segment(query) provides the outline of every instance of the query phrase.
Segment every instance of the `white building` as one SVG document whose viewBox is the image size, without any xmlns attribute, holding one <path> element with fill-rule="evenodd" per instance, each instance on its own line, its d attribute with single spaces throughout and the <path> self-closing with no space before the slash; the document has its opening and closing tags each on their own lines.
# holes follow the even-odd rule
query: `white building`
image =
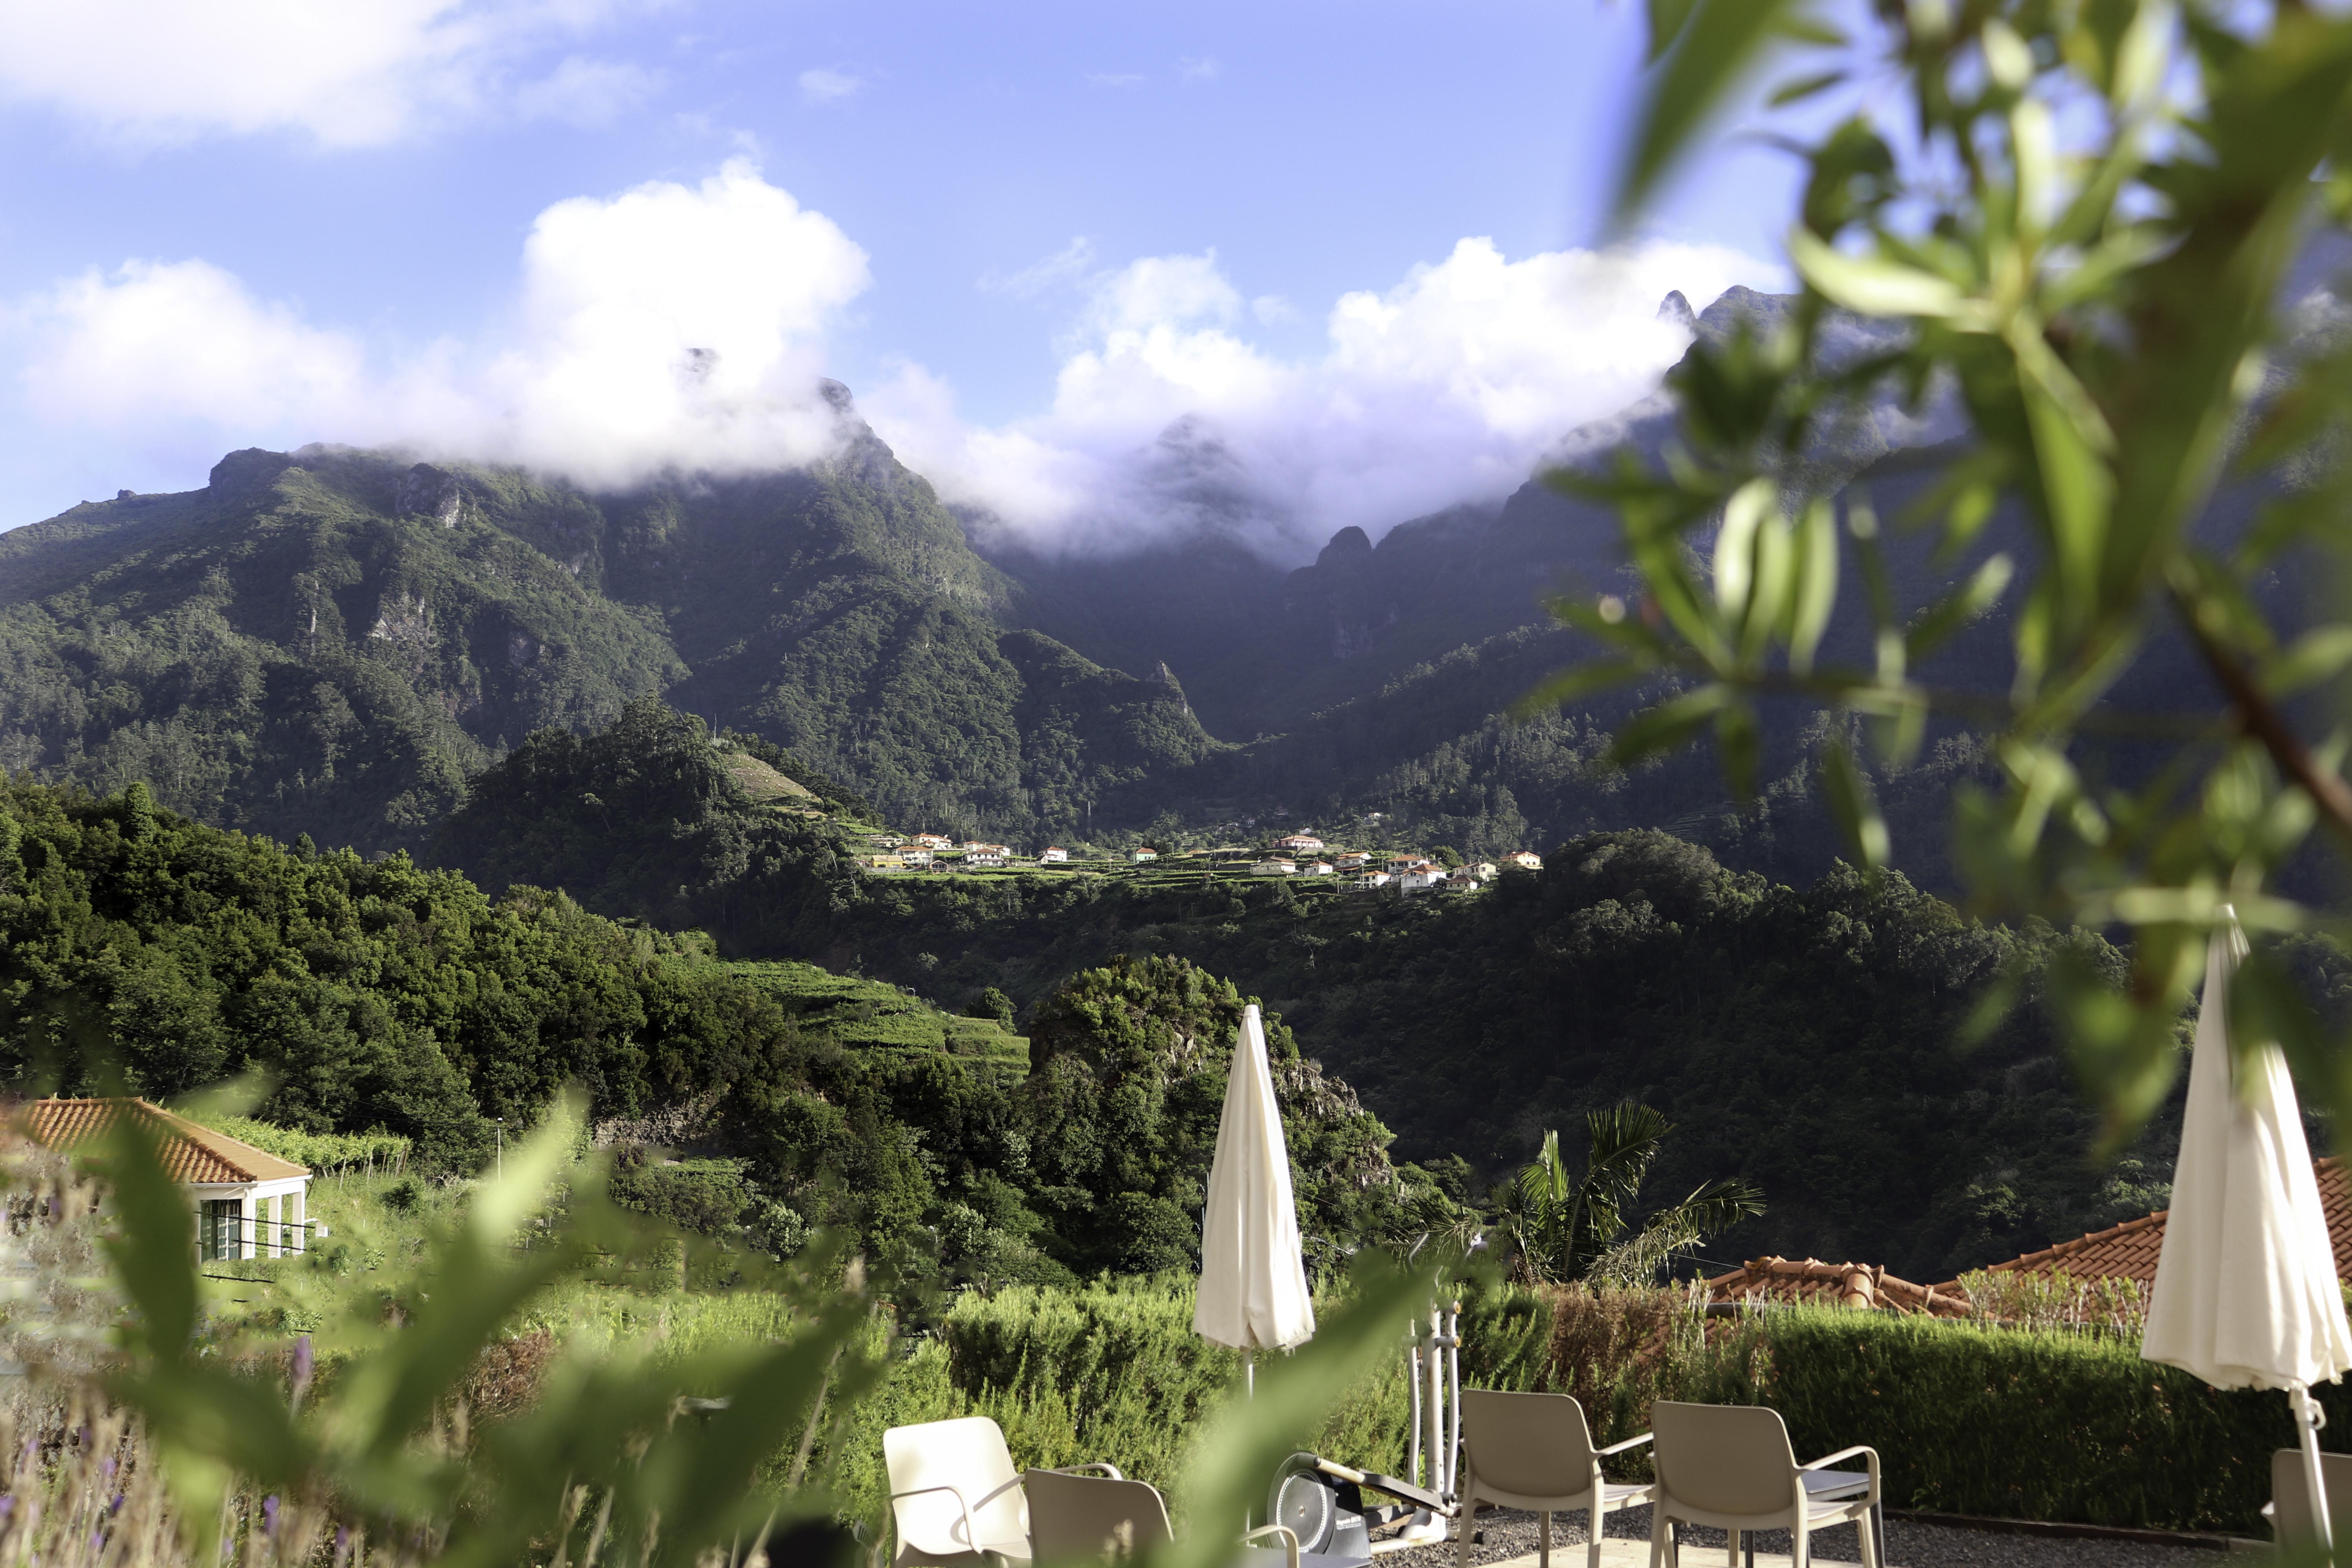
<svg viewBox="0 0 2352 1568">
<path fill-rule="evenodd" d="M 934 862 L 934 851 L 928 847 L 904 849 L 899 857 L 903 864 L 912 867 L 929 867 Z"/>
<path fill-rule="evenodd" d="M 1344 852 L 1336 857 L 1336 866 L 1342 870 L 1358 870 L 1369 866 L 1372 856 L 1366 852 Z"/>
<path fill-rule="evenodd" d="M 1313 876 L 1329 876 L 1334 874 L 1335 870 L 1333 864 L 1328 861 L 1317 860 L 1302 868 L 1302 874 Z"/>
<path fill-rule="evenodd" d="M 1541 858 L 1534 853 L 1522 850 L 1505 857 L 1504 863 L 1511 867 L 1531 870 L 1540 870 L 1542 867 Z"/>
<path fill-rule="evenodd" d="M 1159 852 L 1155 848 L 1139 847 L 1130 851 L 1128 857 L 1129 863 L 1138 864 L 1152 861 L 1158 858 Z"/>
<path fill-rule="evenodd" d="M 1357 889 L 1370 890 L 1385 888 L 1392 879 L 1385 871 L 1369 871 L 1353 879 L 1350 885 Z"/>
<path fill-rule="evenodd" d="M 1325 847 L 1325 842 L 1314 835 L 1302 833 L 1287 836 L 1275 841 L 1274 848 L 1298 853 L 1322 850 Z"/>
<path fill-rule="evenodd" d="M 871 847 L 878 851 L 896 850 L 907 842 L 904 837 L 884 833 L 867 836 L 867 842 Z"/>
<path fill-rule="evenodd" d="M 23 1124 L 32 1142 L 64 1152 L 103 1143 L 126 1114 L 139 1118 L 155 1146 L 165 1173 L 195 1206 L 198 1258 L 208 1260 L 274 1258 L 306 1251 L 309 1170 L 139 1099 L 44 1099 L 28 1107 Z"/>
<path fill-rule="evenodd" d="M 1250 868 L 1251 874 L 1257 876 L 1289 876 L 1297 874 L 1298 868 L 1294 861 L 1282 858 L 1268 858 L 1254 862 Z"/>
<path fill-rule="evenodd" d="M 1041 864 L 1066 863 L 1068 859 L 1068 855 L 1066 850 L 1058 847 L 1048 847 L 1040 853 L 1038 859 Z"/>
<path fill-rule="evenodd" d="M 1003 866 L 1008 858 L 1008 851 L 1003 846 L 983 845 L 967 847 L 962 857 L 962 862 L 966 867 Z"/>
<path fill-rule="evenodd" d="M 916 836 L 914 842 L 919 846 L 935 850 L 951 849 L 955 847 L 955 841 L 945 836 L 931 834 L 922 834 Z"/>
<path fill-rule="evenodd" d="M 1481 879 L 1493 879 L 1499 872 L 1495 863 L 1481 861 L 1471 864 L 1467 868 Z"/>
</svg>

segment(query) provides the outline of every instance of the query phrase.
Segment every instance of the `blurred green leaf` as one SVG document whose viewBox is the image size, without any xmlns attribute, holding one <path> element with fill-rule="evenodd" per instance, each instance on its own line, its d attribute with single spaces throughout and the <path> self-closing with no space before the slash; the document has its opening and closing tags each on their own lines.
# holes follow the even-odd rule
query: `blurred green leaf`
<svg viewBox="0 0 2352 1568">
<path fill-rule="evenodd" d="M 1727 106 L 1728 100 L 1777 33 L 1786 30 L 1795 0 L 1653 0 L 1653 41 L 1666 36 L 1674 40 L 1655 60 L 1612 207 L 1616 224 L 1628 224 L 1649 201 L 1659 184 L 1685 153 L 1697 132 Z M 1673 24 L 1669 31 L 1658 26 L 1662 18 Z"/>
</svg>

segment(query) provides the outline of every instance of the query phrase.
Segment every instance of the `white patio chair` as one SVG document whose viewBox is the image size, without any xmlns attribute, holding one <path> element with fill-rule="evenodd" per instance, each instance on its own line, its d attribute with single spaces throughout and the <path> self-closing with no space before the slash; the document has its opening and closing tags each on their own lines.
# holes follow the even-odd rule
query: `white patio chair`
<svg viewBox="0 0 2352 1568">
<path fill-rule="evenodd" d="M 1549 1568 L 1553 1511 L 1584 1510 L 1589 1521 L 1588 1568 L 1600 1568 L 1603 1520 L 1608 1513 L 1651 1502 L 1652 1486 L 1607 1482 L 1601 1471 L 1601 1459 L 1652 1441 L 1648 1433 L 1603 1448 L 1594 1447 L 1584 1410 L 1572 1395 L 1465 1389 L 1461 1394 L 1461 1427 L 1465 1450 L 1465 1474 L 1460 1491 L 1460 1563 L 1468 1568 L 1476 1506 L 1481 1500 L 1540 1513 L 1539 1568 Z"/>
<path fill-rule="evenodd" d="M 1727 1532 L 1728 1563 L 1738 1564 L 1742 1531 L 1778 1529 L 1791 1532 L 1791 1568 L 1811 1568 L 1811 1535 L 1832 1525 L 1856 1522 L 1864 1568 L 1883 1568 L 1871 1517 L 1880 1500 L 1879 1459 L 1874 1448 L 1860 1445 L 1800 1466 L 1780 1415 L 1766 1407 L 1699 1405 L 1658 1400 L 1651 1410 L 1656 1479 L 1650 1568 L 1681 1561 L 1673 1529 L 1677 1521 L 1722 1528 Z M 1829 1472 L 1826 1467 L 1857 1456 L 1867 1458 L 1866 1481 L 1854 1472 Z"/>
<path fill-rule="evenodd" d="M 2273 1500 L 2263 1511 L 2271 1521 L 2276 1544 L 2283 1549 L 2313 1545 L 2316 1539 L 2315 1522 L 2310 1510 L 2305 1457 L 2299 1448 L 2286 1447 L 2275 1450 L 2272 1468 Z M 2322 1480 L 2329 1508 L 2332 1531 L 2337 1543 L 2352 1538 L 2352 1455 L 2324 1452 L 2321 1456 Z"/>
<path fill-rule="evenodd" d="M 973 1416 L 891 1428 L 885 1433 L 884 1445 L 896 1542 L 892 1568 L 909 1568 L 918 1564 L 953 1564 L 962 1568 L 990 1568 L 993 1563 L 1026 1563 L 1031 1560 L 1029 1508 L 1000 1426 L 988 1416 Z"/>
</svg>

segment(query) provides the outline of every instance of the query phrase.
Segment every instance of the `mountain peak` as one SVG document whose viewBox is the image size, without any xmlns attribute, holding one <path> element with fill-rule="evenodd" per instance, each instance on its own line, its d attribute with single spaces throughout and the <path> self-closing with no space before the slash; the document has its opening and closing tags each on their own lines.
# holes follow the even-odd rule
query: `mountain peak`
<svg viewBox="0 0 2352 1568">
<path fill-rule="evenodd" d="M 1329 565 L 1349 559 L 1370 555 L 1374 548 L 1365 531 L 1360 526 L 1349 525 L 1338 530 L 1318 554 L 1315 564 L 1319 567 Z"/>
<path fill-rule="evenodd" d="M 1678 289 L 1668 292 L 1657 309 L 1656 319 L 1673 323 L 1693 332 L 1697 331 L 1697 319 L 1686 298 Z"/>
</svg>

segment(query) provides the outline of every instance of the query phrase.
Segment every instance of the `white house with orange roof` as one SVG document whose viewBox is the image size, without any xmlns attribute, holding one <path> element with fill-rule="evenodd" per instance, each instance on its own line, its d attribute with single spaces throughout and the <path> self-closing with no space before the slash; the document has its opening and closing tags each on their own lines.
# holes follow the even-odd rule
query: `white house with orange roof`
<svg viewBox="0 0 2352 1568">
<path fill-rule="evenodd" d="M 19 1126 L 31 1142 L 66 1153 L 100 1146 L 126 1116 L 137 1118 L 155 1147 L 166 1175 L 191 1197 L 196 1210 L 198 1257 L 205 1260 L 269 1258 L 303 1253 L 309 1228 L 306 1212 L 310 1170 L 140 1099 L 51 1099 L 32 1102 L 19 1117 Z"/>
</svg>

